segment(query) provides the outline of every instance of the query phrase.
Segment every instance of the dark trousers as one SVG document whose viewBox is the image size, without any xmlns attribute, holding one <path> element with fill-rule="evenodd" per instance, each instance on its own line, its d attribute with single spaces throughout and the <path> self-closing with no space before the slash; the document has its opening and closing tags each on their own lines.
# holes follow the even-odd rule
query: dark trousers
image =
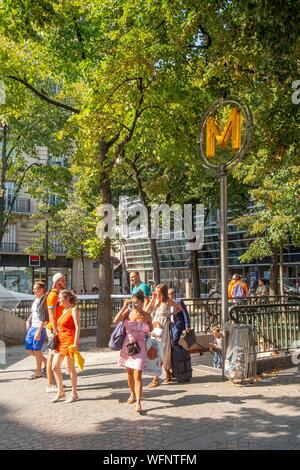
<svg viewBox="0 0 300 470">
<path fill-rule="evenodd" d="M 181 336 L 183 331 L 184 331 L 185 327 L 184 325 L 179 323 L 180 324 L 171 323 L 170 326 L 170 331 L 171 343 L 172 347 L 174 347 L 178 346 L 179 342 Z"/>
</svg>

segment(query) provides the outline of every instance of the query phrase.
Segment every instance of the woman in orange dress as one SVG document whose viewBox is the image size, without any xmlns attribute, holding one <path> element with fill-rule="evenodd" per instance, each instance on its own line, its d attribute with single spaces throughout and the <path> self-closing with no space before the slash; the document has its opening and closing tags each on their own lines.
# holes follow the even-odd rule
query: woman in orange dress
<svg viewBox="0 0 300 470">
<path fill-rule="evenodd" d="M 80 318 L 77 306 L 76 307 L 77 299 L 74 293 L 69 290 L 64 290 L 59 293 L 59 303 L 65 308 L 57 323 L 58 331 L 58 344 L 53 363 L 53 370 L 57 386 L 58 392 L 56 396 L 52 401 L 54 403 L 65 397 L 61 368 L 62 362 L 66 356 L 68 361 L 68 366 L 70 373 L 72 385 L 72 392 L 70 396 L 65 402 L 70 403 L 78 400 L 77 387 L 77 375 L 75 367 L 74 358 L 70 357 L 69 351 L 69 347 L 73 345 L 79 349 L 80 325 Z"/>
</svg>

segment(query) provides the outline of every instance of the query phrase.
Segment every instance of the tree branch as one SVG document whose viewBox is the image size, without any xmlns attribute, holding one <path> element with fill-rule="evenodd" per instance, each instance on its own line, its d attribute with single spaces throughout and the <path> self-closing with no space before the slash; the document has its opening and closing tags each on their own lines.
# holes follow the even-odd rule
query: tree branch
<svg viewBox="0 0 300 470">
<path fill-rule="evenodd" d="M 125 78 L 122 82 L 117 85 L 108 97 L 98 108 L 99 109 L 103 108 L 110 100 L 113 96 L 118 90 L 120 88 L 125 84 L 130 82 L 133 81 L 141 80 L 141 78 L 139 77 L 134 77 L 130 78 Z"/>
<path fill-rule="evenodd" d="M 107 142 L 107 144 L 108 148 L 109 148 L 114 145 L 114 144 L 118 139 L 120 135 L 120 132 L 117 132 L 112 138 L 112 139 Z"/>
<path fill-rule="evenodd" d="M 11 75 L 9 75 L 8 78 L 18 82 L 22 84 L 27 88 L 34 94 L 40 98 L 41 99 L 54 106 L 64 109 L 73 113 L 78 114 L 80 113 L 80 110 L 61 102 L 55 100 L 51 98 L 43 92 L 40 91 L 35 88 L 30 84 L 28 83 L 26 79 L 23 79 L 19 77 Z"/>
<path fill-rule="evenodd" d="M 210 36 L 207 32 L 200 23 L 199 26 L 199 28 L 201 32 L 204 36 L 206 41 L 206 44 L 200 47 L 207 49 L 211 46 L 212 42 L 212 40 Z"/>
<path fill-rule="evenodd" d="M 137 167 L 135 162 L 138 160 L 139 156 L 139 155 L 136 154 L 136 156 L 134 160 L 130 163 L 132 169 L 132 173 L 137 183 L 138 191 L 140 198 L 143 204 L 148 208 L 149 201 L 147 196 L 143 188 L 142 181 L 141 176 L 140 178 L 140 173 Z"/>
<path fill-rule="evenodd" d="M 73 18 L 75 25 L 76 35 L 79 43 L 81 47 L 81 55 L 83 60 L 87 59 L 86 58 L 86 55 L 84 49 L 83 39 L 80 31 L 78 23 L 76 18 L 75 17 Z"/>
</svg>

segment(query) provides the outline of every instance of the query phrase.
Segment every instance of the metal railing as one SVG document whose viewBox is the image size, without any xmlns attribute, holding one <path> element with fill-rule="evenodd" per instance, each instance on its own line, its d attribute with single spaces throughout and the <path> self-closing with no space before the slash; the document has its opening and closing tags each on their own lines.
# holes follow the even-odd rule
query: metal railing
<svg viewBox="0 0 300 470">
<path fill-rule="evenodd" d="M 65 254 L 65 249 L 62 245 L 58 243 L 54 243 L 52 246 L 53 252 L 56 254 Z"/>
<path fill-rule="evenodd" d="M 0 246 L 0 251 L 5 252 L 17 252 L 18 250 L 18 244 L 16 243 L 12 243 L 2 242 L 2 244 Z"/>
<path fill-rule="evenodd" d="M 81 324 L 82 329 L 97 329 L 98 313 L 98 298 L 93 297 L 84 299 L 78 299 L 78 305 L 80 314 Z M 15 310 L 15 315 L 24 320 L 27 320 L 31 314 L 32 300 L 22 300 Z M 124 298 L 128 298 L 128 295 L 123 297 L 119 296 L 116 298 L 112 297 L 112 318 L 114 318 L 123 305 Z"/>
<path fill-rule="evenodd" d="M 221 326 L 221 302 L 217 299 L 184 299 L 183 300 L 187 308 L 190 318 L 191 329 L 192 327 L 196 333 L 209 333 L 214 326 Z"/>
<path fill-rule="evenodd" d="M 248 324 L 253 326 L 257 351 L 257 353 L 261 353 L 275 351 L 286 351 L 300 347 L 300 301 L 289 302 L 274 302 L 250 304 L 240 304 L 232 305 L 229 310 L 230 319 L 234 322 Z"/>
<path fill-rule="evenodd" d="M 31 202 L 29 198 L 21 198 L 17 197 L 12 206 L 12 212 L 19 213 L 30 213 L 31 206 Z M 4 201 L 4 208 L 6 212 L 9 209 L 11 205 L 12 199 L 11 197 L 6 197 Z"/>
<path fill-rule="evenodd" d="M 249 298 L 237 303 L 230 303 L 229 312 L 231 320 L 238 323 L 244 323 L 252 325 L 254 329 L 257 353 L 292 349 L 300 347 L 300 298 L 295 298 L 288 301 L 284 298 L 280 297 L 264 298 Z M 198 333 L 209 333 L 215 325 L 221 327 L 221 302 L 217 299 L 183 299 L 187 308 L 190 317 L 191 327 Z M 95 296 L 89 298 L 79 299 L 78 303 L 81 320 L 81 328 L 84 330 L 94 330 L 97 328 L 98 312 L 98 298 Z M 16 309 L 15 314 L 25 320 L 30 316 L 31 312 L 32 301 L 22 301 Z M 112 297 L 112 317 L 113 319 L 123 304 L 124 298 L 129 298 L 127 296 Z"/>
</svg>

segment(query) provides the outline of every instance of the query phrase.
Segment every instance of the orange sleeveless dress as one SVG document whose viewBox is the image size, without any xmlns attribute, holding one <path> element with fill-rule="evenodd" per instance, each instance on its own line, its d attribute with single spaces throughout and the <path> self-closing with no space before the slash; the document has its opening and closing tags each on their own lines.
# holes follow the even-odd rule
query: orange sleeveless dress
<svg viewBox="0 0 300 470">
<path fill-rule="evenodd" d="M 58 345 L 57 350 L 62 354 L 69 357 L 68 347 L 74 344 L 75 336 L 75 330 L 76 332 L 75 323 L 72 314 L 73 308 L 64 311 L 62 315 L 59 318 L 57 322 L 58 330 Z"/>
</svg>

